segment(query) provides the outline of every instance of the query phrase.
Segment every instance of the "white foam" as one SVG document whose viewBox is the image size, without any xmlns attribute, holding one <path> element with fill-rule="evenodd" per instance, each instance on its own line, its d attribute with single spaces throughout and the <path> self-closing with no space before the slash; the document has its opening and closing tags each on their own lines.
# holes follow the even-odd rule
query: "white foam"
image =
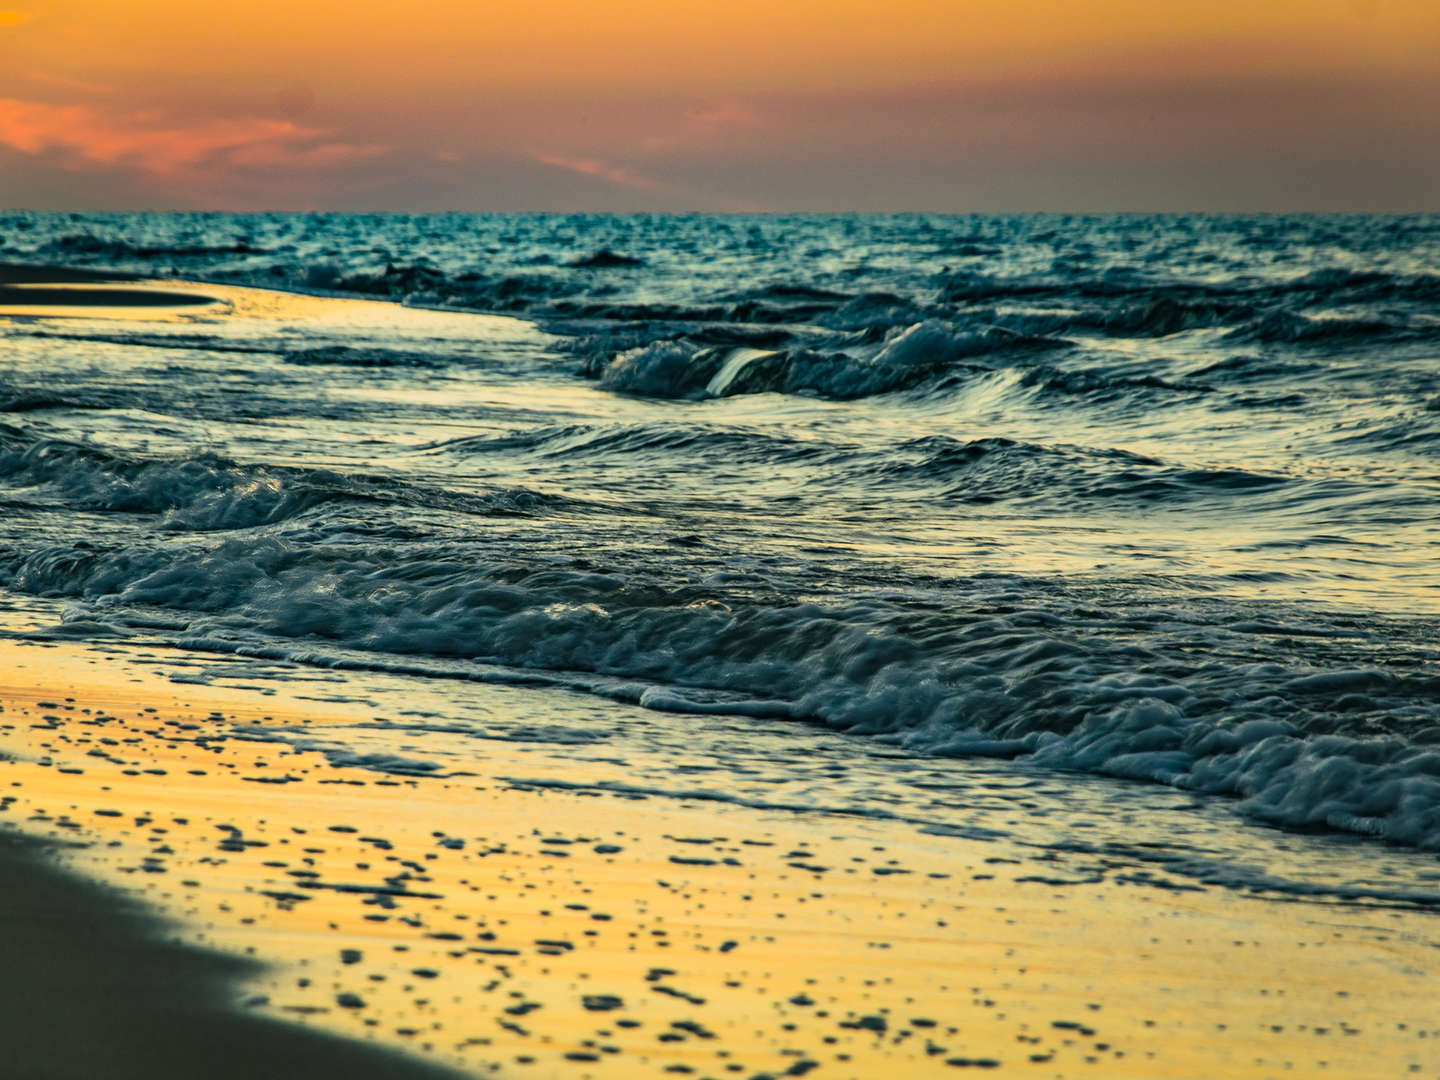
<svg viewBox="0 0 1440 1080">
<path fill-rule="evenodd" d="M 926 753 L 1024 755 L 1046 767 L 1107 775 L 1241 797 L 1244 812 L 1267 822 L 1301 828 L 1327 827 L 1440 849 L 1440 751 L 1396 738 L 1306 734 L 1305 726 L 1336 723 L 1327 705 L 1346 689 L 1362 684 L 1377 708 L 1422 726 L 1440 721 L 1428 684 L 1361 669 L 1210 663 L 1181 674 L 1146 673 L 1143 654 L 1111 642 L 1090 622 L 1083 635 L 1062 618 L 995 617 L 979 622 L 918 615 L 881 598 L 841 605 L 769 604 L 729 595 L 726 604 L 700 604 L 688 592 L 672 605 L 652 586 L 637 605 L 624 578 L 556 569 L 516 579 L 503 561 L 492 565 L 440 550 L 395 566 L 384 551 L 297 548 L 276 537 L 238 535 L 208 549 L 105 554 L 51 549 L 35 554 L 15 575 L 20 589 L 100 598 L 75 616 L 93 622 L 116 609 L 165 610 L 185 624 L 184 640 L 215 645 L 263 643 L 304 659 L 312 641 L 372 651 L 378 657 L 444 657 L 543 672 L 586 673 L 596 689 L 666 711 L 807 720 Z M 591 688 L 578 674 L 568 684 Z"/>
</svg>

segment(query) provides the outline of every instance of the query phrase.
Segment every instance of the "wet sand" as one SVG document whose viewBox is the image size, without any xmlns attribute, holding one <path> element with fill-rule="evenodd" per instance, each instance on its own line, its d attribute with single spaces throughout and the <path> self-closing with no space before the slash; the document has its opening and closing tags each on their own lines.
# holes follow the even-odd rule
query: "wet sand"
<svg viewBox="0 0 1440 1080">
<path fill-rule="evenodd" d="M 87 309 L 106 308 L 166 308 L 208 305 L 216 302 L 213 297 L 192 291 L 181 291 L 144 284 L 137 276 L 111 271 L 90 271 L 64 267 L 0 264 L 0 314 L 8 315 L 42 313 L 53 317 L 67 308 Z"/>
<path fill-rule="evenodd" d="M 244 734 L 257 721 L 323 742 L 324 729 L 368 719 L 364 701 L 317 701 L 306 686 L 250 691 L 169 682 L 134 651 L 1 642 L 0 821 L 37 839 L 6 849 L 5 941 L 19 959 L 7 969 L 3 1038 L 24 1048 L 24 1075 L 94 1077 L 240 1074 L 297 1075 L 427 1075 L 379 1055 L 397 1051 L 474 1076 L 929 1076 L 967 1072 L 1110 1077 L 1433 1076 L 1440 1072 L 1440 1034 L 1428 993 L 1440 926 L 1431 913 L 1376 905 L 1279 902 L 1156 875 L 1105 874 L 957 836 L 924 836 L 903 823 L 755 809 L 703 800 L 661 799 L 603 787 L 588 770 L 494 740 L 482 771 L 400 777 L 330 762 L 324 754 Z M 35 862 L 40 841 L 61 863 L 133 898 L 125 901 Z M 176 946 L 157 937 L 155 918 L 166 919 Z"/>
</svg>

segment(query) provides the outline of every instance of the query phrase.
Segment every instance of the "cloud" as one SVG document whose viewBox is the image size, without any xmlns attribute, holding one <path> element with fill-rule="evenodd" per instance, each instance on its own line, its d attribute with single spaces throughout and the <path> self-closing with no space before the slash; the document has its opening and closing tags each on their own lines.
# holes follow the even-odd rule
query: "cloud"
<svg viewBox="0 0 1440 1080">
<path fill-rule="evenodd" d="M 16 10 L 0 10 L 0 28 L 19 25 L 28 21 L 33 17 L 29 13 Z"/>
<path fill-rule="evenodd" d="M 593 158 L 550 154 L 537 152 L 532 155 L 535 160 L 543 164 L 598 178 L 617 186 L 637 190 L 658 192 L 671 190 L 669 186 L 632 170 L 626 166 Z"/>
<path fill-rule="evenodd" d="M 38 84 L 46 89 L 40 93 L 52 92 L 57 89 L 67 94 L 89 97 L 100 97 L 114 95 L 117 90 L 113 85 L 61 75 L 54 72 L 31 68 L 15 68 L 9 73 L 12 79 L 30 84 Z"/>
<path fill-rule="evenodd" d="M 738 101 L 724 101 L 692 109 L 685 115 L 690 130 L 702 135 L 714 135 L 724 131 L 739 128 L 754 128 L 762 126 L 766 120 L 761 111 L 751 104 Z"/>
<path fill-rule="evenodd" d="M 690 210 L 705 207 L 731 212 L 762 212 L 769 208 L 749 200 L 736 198 L 730 195 L 655 179 L 620 163 L 586 156 L 533 152 L 529 156 L 539 163 L 603 181 L 613 186 L 659 197 L 661 201 L 653 205 L 674 209 Z"/>
<path fill-rule="evenodd" d="M 658 151 L 712 143 L 733 132 L 751 130 L 763 127 L 768 120 L 755 106 L 739 101 L 721 101 L 694 107 L 688 110 L 666 130 L 645 137 L 641 144 L 646 151 Z"/>
<path fill-rule="evenodd" d="M 327 139 L 328 132 L 283 120 L 256 118 L 171 122 L 153 112 L 114 114 L 90 105 L 68 105 L 0 98 L 0 144 L 28 154 L 57 156 L 61 163 L 71 168 L 123 167 L 160 177 L 176 178 L 230 168 L 310 169 L 332 167 L 385 152 L 385 146 L 351 144 Z"/>
</svg>

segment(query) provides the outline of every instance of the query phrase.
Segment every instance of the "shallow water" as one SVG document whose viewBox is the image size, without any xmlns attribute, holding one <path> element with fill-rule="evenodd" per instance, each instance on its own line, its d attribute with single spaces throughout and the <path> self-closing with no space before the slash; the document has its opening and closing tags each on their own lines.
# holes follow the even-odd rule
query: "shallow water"
<svg viewBox="0 0 1440 1080">
<path fill-rule="evenodd" d="M 0 583 L 12 605 L 44 614 L 60 603 L 59 633 L 457 680 L 547 683 L 618 704 L 600 716 L 707 714 L 761 742 L 783 727 L 830 755 L 855 754 L 857 776 L 962 755 L 1012 759 L 1005 774 L 1064 786 L 1067 772 L 1168 784 L 1207 797 L 1194 803 L 1154 787 L 1158 812 L 1185 822 L 1223 810 L 1284 828 L 1382 837 L 1401 845 L 1440 849 L 1440 218 L 679 218 L 9 215 L 0 219 L 0 259 L 93 266 L 324 294 L 214 289 L 221 302 L 207 308 L 13 317 L 0 323 Z"/>
</svg>

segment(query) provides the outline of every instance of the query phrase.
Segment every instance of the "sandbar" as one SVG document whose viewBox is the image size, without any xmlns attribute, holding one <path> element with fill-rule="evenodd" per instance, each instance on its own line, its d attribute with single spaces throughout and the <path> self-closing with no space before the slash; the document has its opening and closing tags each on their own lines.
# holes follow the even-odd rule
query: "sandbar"
<svg viewBox="0 0 1440 1080">
<path fill-rule="evenodd" d="M 165 308 L 198 306 L 215 303 L 217 299 L 202 293 L 146 284 L 138 276 L 110 271 L 91 271 L 67 267 L 0 264 L 0 314 L 10 315 L 40 312 L 53 315 L 53 308 Z"/>
</svg>

